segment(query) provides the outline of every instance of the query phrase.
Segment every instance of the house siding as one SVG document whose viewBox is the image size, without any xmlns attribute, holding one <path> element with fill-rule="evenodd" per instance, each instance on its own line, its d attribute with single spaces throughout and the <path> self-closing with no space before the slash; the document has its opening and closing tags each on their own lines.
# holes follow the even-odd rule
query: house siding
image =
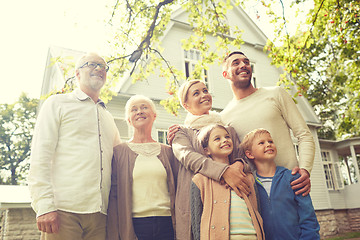
<svg viewBox="0 0 360 240">
<path fill-rule="evenodd" d="M 318 210 L 331 208 L 331 205 L 325 179 L 324 171 L 322 162 L 321 157 L 319 142 L 317 137 L 316 128 L 314 127 L 310 127 L 310 129 L 314 138 L 315 144 L 315 157 L 314 162 L 313 169 L 311 173 L 311 196 L 313 203 L 315 209 Z"/>
</svg>

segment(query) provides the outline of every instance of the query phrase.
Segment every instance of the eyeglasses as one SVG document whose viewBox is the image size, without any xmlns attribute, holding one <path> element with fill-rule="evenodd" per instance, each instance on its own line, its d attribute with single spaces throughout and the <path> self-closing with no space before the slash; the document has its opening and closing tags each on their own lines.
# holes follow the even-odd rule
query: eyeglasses
<svg viewBox="0 0 360 240">
<path fill-rule="evenodd" d="M 92 69 L 98 68 L 96 67 L 99 66 L 101 70 L 105 70 L 107 72 L 109 70 L 109 66 L 105 64 L 101 64 L 93 62 L 87 62 L 80 67 L 79 68 L 79 69 L 87 66 L 88 67 Z"/>
</svg>

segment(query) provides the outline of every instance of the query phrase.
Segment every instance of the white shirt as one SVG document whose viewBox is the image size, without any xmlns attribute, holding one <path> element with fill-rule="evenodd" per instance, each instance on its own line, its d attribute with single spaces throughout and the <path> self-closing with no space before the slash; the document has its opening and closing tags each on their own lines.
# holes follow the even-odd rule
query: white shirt
<svg viewBox="0 0 360 240">
<path fill-rule="evenodd" d="M 59 210 L 77 213 L 92 213 L 96 212 L 107 213 L 108 199 L 111 183 L 111 163 L 114 146 L 120 143 L 120 137 L 113 118 L 105 108 L 104 103 L 100 100 L 95 104 L 92 99 L 79 89 L 71 93 L 51 96 L 44 102 L 38 116 L 32 142 L 30 170 L 28 182 L 32 199 L 32 206 L 38 216 L 52 211 Z"/>
</svg>

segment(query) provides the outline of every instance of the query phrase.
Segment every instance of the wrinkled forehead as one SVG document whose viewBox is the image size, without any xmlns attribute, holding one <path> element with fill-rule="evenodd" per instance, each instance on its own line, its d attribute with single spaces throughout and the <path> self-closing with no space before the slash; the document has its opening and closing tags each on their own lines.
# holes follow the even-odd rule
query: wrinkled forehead
<svg viewBox="0 0 360 240">
<path fill-rule="evenodd" d="M 134 100 L 132 103 L 131 101 L 130 108 L 135 108 L 143 106 L 145 106 L 149 107 L 150 105 L 150 103 L 144 99 L 136 99 L 138 100 Z"/>
</svg>

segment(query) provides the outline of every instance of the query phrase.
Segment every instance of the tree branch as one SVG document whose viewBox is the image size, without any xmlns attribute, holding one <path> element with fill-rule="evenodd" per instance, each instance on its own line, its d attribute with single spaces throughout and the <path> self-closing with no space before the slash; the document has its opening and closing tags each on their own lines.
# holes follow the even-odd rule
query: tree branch
<svg viewBox="0 0 360 240">
<path fill-rule="evenodd" d="M 322 0 L 322 1 L 317 12 L 316 13 L 312 22 L 312 25 L 309 31 L 310 33 L 306 39 L 303 46 L 302 50 L 304 50 L 306 47 L 307 42 L 310 37 L 311 34 L 313 29 L 319 13 L 323 5 L 324 1 L 325 0 Z"/>
<path fill-rule="evenodd" d="M 154 15 L 153 20 L 145 36 L 144 40 L 140 43 L 138 47 L 133 53 L 134 55 L 137 54 L 138 56 L 132 60 L 136 63 L 140 58 L 144 50 L 150 46 L 150 41 L 153 35 L 153 34 L 161 7 L 162 7 L 173 2 L 175 0 L 165 0 L 161 2 L 156 6 L 156 10 Z"/>
<path fill-rule="evenodd" d="M 176 75 L 172 69 L 172 68 L 169 63 L 158 50 L 150 48 L 150 50 L 158 54 L 165 63 L 173 76 L 175 82 L 179 87 L 180 85 Z"/>
<path fill-rule="evenodd" d="M 115 14 L 115 10 L 116 10 L 119 3 L 119 0 L 117 0 L 115 5 L 113 9 L 113 11 L 111 15 L 110 19 L 108 23 L 111 25 L 112 25 L 112 20 Z"/>
</svg>

